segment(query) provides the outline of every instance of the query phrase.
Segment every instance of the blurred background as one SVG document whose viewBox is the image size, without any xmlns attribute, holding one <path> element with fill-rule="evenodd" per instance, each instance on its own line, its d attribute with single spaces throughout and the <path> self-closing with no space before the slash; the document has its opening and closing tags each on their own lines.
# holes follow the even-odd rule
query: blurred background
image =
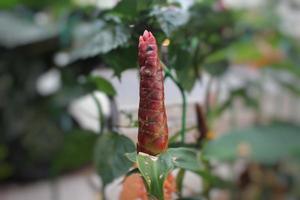
<svg viewBox="0 0 300 200">
<path fill-rule="evenodd" d="M 189 144 L 204 138 L 209 141 L 202 152 L 211 160 L 211 171 L 220 181 L 211 180 L 211 189 L 207 197 L 213 199 L 300 199 L 300 175 L 299 171 L 300 151 L 300 0 L 266 0 L 262 1 L 224 0 L 52 0 L 0 0 L 0 200 L 83 200 L 103 199 L 103 192 L 107 199 L 120 199 L 123 188 L 121 175 L 129 169 L 128 162 L 125 169 L 116 167 L 121 161 L 107 162 L 119 151 L 118 145 L 103 142 L 99 137 L 104 134 L 118 133 L 131 139 L 126 152 L 134 151 L 137 135 L 137 113 L 139 98 L 139 81 L 137 59 L 137 44 L 139 35 L 146 29 L 152 32 L 157 39 L 162 60 L 178 80 L 180 88 L 169 79 L 165 80 L 165 94 L 169 128 L 172 142 L 176 143 L 182 120 L 182 92 L 186 93 L 186 139 Z M 187 173 L 184 180 L 183 194 L 187 196 L 199 196 L 206 187 L 204 179 L 192 173 Z"/>
</svg>

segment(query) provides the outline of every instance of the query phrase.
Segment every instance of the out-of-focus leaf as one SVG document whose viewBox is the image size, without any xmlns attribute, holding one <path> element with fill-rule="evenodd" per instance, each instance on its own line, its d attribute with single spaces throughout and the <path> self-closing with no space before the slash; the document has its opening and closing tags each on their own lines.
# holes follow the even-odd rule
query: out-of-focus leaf
<svg viewBox="0 0 300 200">
<path fill-rule="evenodd" d="M 120 77 L 121 74 L 124 70 L 137 67 L 137 53 L 136 46 L 132 46 L 124 48 L 119 48 L 110 52 L 104 56 L 103 57 L 103 58 L 105 62 L 110 67 L 114 69 L 114 72 L 116 76 Z"/>
<path fill-rule="evenodd" d="M 147 2 L 144 0 L 121 0 L 115 7 L 114 9 L 113 7 L 112 13 L 115 14 L 120 15 L 127 18 L 133 18 L 137 16 L 139 12 L 140 11 L 146 8 L 145 5 L 147 5 Z"/>
<path fill-rule="evenodd" d="M 62 106 L 66 106 L 75 99 L 84 95 L 88 94 L 90 91 L 90 89 L 82 87 L 78 87 L 78 86 L 74 87 L 68 86 L 66 86 L 62 88 L 54 95 L 54 102 L 58 105 Z M 79 85 L 79 83 L 77 84 Z"/>
<path fill-rule="evenodd" d="M 232 44 L 228 50 L 230 54 L 231 58 L 234 62 L 241 63 L 250 62 L 255 60 L 259 60 L 262 56 L 262 54 L 259 50 L 259 49 L 257 45 L 254 41 L 249 38 L 236 42 L 233 46 Z"/>
<path fill-rule="evenodd" d="M 0 2 L 0 7 L 1 9 L 6 8 L 10 8 L 14 6 L 18 3 L 19 0 L 3 0 L 1 1 Z"/>
<path fill-rule="evenodd" d="M 170 159 L 169 155 L 165 154 L 162 154 L 158 156 L 152 156 L 147 154 L 139 153 L 137 156 L 137 162 L 138 168 L 142 175 L 144 179 L 148 189 L 147 191 L 151 194 L 150 195 L 158 199 L 159 200 L 163 200 L 164 193 L 163 190 L 163 185 L 165 180 L 169 173 L 173 168 L 172 160 Z"/>
<path fill-rule="evenodd" d="M 22 138 L 22 145 L 28 154 L 28 155 L 32 161 L 41 162 L 50 160 L 54 158 L 57 153 L 58 149 L 61 147 L 63 138 L 63 133 L 59 126 L 55 123 L 44 113 L 39 113 L 37 112 L 33 114 L 29 112 L 27 118 L 25 118 L 26 122 L 26 126 L 23 129 L 24 136 Z"/>
<path fill-rule="evenodd" d="M 99 76 L 89 76 L 86 81 L 85 86 L 92 90 L 96 90 L 95 89 L 104 93 L 108 95 L 109 96 L 114 96 L 116 95 L 116 91 L 112 84 L 107 80 Z"/>
<path fill-rule="evenodd" d="M 229 67 L 229 63 L 225 60 L 220 60 L 222 61 L 219 61 L 207 64 L 204 64 L 204 67 L 207 72 L 213 76 L 217 76 L 217 77 L 221 76 L 226 72 Z"/>
<path fill-rule="evenodd" d="M 75 130 L 65 135 L 64 142 L 62 149 L 61 148 L 52 162 L 51 171 L 53 175 L 58 175 L 66 171 L 75 169 L 83 166 L 84 165 L 92 162 L 94 146 L 97 138 L 97 134 L 89 131 L 79 130 Z"/>
<path fill-rule="evenodd" d="M 196 81 L 197 77 L 197 75 L 194 69 L 193 62 L 192 64 L 193 58 L 192 53 L 187 48 L 183 48 L 178 45 L 171 45 L 169 51 L 170 49 L 170 66 L 174 68 L 176 72 L 177 77 L 179 81 L 185 90 L 190 91 L 191 91 Z"/>
<path fill-rule="evenodd" d="M 100 136 L 96 144 L 94 156 L 94 160 L 96 165 L 97 172 L 102 179 L 104 186 L 111 182 L 116 178 L 127 172 L 132 165 L 130 161 L 126 158 L 125 153 L 134 151 L 135 146 L 131 140 L 125 136 L 117 133 L 108 133 Z"/>
<path fill-rule="evenodd" d="M 11 176 L 13 173 L 14 172 L 13 167 L 11 164 L 7 163 L 1 163 L 0 168 L 0 180 L 5 179 Z"/>
<path fill-rule="evenodd" d="M 75 49 L 71 54 L 72 60 L 89 58 L 90 57 L 96 56 L 100 54 L 104 54 L 120 46 L 124 45 L 128 41 L 130 34 L 128 28 L 127 28 L 120 24 L 107 24 L 109 23 L 104 24 L 95 22 L 95 26 L 100 26 L 91 32 L 93 33 L 91 34 L 85 34 L 90 37 L 88 37 L 86 42 L 85 43 L 81 45 L 76 47 Z"/>
<path fill-rule="evenodd" d="M 43 26 L 39 25 L 28 19 L 25 19 L 7 12 L 0 12 L 0 45 L 8 48 L 12 48 L 28 44 L 45 40 L 52 38 L 57 35 L 57 31 L 54 26 L 48 25 L 50 26 Z"/>
<path fill-rule="evenodd" d="M 204 63 L 204 68 L 207 72 L 213 76 L 217 76 L 217 77 L 222 75 L 226 72 L 229 67 L 229 64 L 227 60 L 227 55 L 225 50 L 221 50 L 221 51 L 216 52 L 206 57 Z"/>
<path fill-rule="evenodd" d="M 168 149 L 167 154 L 169 154 L 172 159 L 172 162 L 174 165 L 176 167 L 192 171 L 197 171 L 199 170 L 201 166 L 199 158 L 198 152 L 194 150 L 195 149 L 180 147 L 182 148 L 172 148 Z"/>
<path fill-rule="evenodd" d="M 132 153 L 127 153 L 125 154 L 128 159 L 132 162 L 136 162 L 137 152 L 130 152 Z"/>
<path fill-rule="evenodd" d="M 119 16 L 126 19 L 133 20 L 141 16 L 141 14 L 140 13 L 149 9 L 156 5 L 160 5 L 166 4 L 166 0 L 121 0 L 111 11 L 112 14 Z"/>
<path fill-rule="evenodd" d="M 177 77 L 179 81 L 185 90 L 189 91 L 190 92 L 192 90 L 195 83 L 197 79 L 195 72 L 193 68 L 189 67 L 190 68 L 185 68 L 177 69 L 176 71 Z"/>
<path fill-rule="evenodd" d="M 299 157 L 295 156 L 295 152 L 298 151 L 299 153 L 300 145 L 300 128 L 299 126 L 287 123 L 275 123 L 263 126 L 259 126 L 246 129 L 239 130 L 231 132 L 215 140 L 209 142 L 205 147 L 204 152 L 207 157 L 219 160 L 226 160 L 231 161 L 241 157 L 261 163 L 266 164 L 273 164 L 281 160 L 289 159 L 294 160 L 294 159 L 299 160 Z"/>
<path fill-rule="evenodd" d="M 178 7 L 172 6 L 168 6 L 170 7 L 157 7 L 152 10 L 151 15 L 155 16 L 161 28 L 168 37 L 178 28 L 188 22 L 189 17 L 188 13 L 182 9 L 181 9 Z"/>
</svg>

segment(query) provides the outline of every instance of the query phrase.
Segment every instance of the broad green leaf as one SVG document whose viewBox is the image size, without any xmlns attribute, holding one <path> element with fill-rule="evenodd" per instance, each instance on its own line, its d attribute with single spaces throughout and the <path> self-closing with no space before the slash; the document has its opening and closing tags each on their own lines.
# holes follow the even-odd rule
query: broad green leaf
<svg viewBox="0 0 300 200">
<path fill-rule="evenodd" d="M 166 0 L 121 0 L 111 11 L 111 13 L 115 15 L 120 16 L 123 18 L 131 20 L 134 20 L 142 16 L 141 12 L 146 11 L 147 11 L 153 7 L 153 6 L 166 3 Z"/>
<path fill-rule="evenodd" d="M 221 76 L 226 72 L 229 67 L 229 64 L 227 60 L 227 55 L 225 50 L 221 50 L 206 57 L 204 63 L 204 68 L 207 72 L 213 76 L 217 76 L 217 77 Z"/>
<path fill-rule="evenodd" d="M 229 70 L 229 63 L 225 60 L 219 60 L 221 61 L 211 62 L 213 63 L 204 64 L 204 67 L 207 72 L 213 76 L 217 76 L 218 77 L 223 75 L 227 70 L 228 68 Z"/>
<path fill-rule="evenodd" d="M 87 40 L 83 45 L 77 46 L 75 50 L 71 53 L 72 60 L 89 58 L 90 57 L 96 56 L 100 54 L 104 54 L 118 47 L 123 45 L 128 41 L 130 34 L 128 28 L 126 28 L 120 24 L 109 24 L 107 23 L 103 25 L 100 24 L 97 31 L 97 29 L 92 31 L 95 34 L 90 34 Z M 94 22 L 96 27 L 98 23 Z"/>
<path fill-rule="evenodd" d="M 91 89 L 95 89 L 99 91 L 103 92 L 109 96 L 114 96 L 116 95 L 116 91 L 112 84 L 107 80 L 99 76 L 89 76 L 85 85 Z"/>
<path fill-rule="evenodd" d="M 81 167 L 86 164 L 91 163 L 93 158 L 93 153 L 95 142 L 98 136 L 94 133 L 89 131 L 79 130 L 75 130 L 65 135 L 64 142 L 62 147 L 57 154 L 57 155 L 53 160 L 51 166 L 51 171 L 52 175 L 58 175 L 66 171 L 75 169 Z"/>
<path fill-rule="evenodd" d="M 94 156 L 94 160 L 96 165 L 97 172 L 102 179 L 104 186 L 111 182 L 116 178 L 126 173 L 133 164 L 126 158 L 125 153 L 134 151 L 135 146 L 131 140 L 125 136 L 115 133 L 108 133 L 100 136 L 96 144 Z"/>
<path fill-rule="evenodd" d="M 185 90 L 190 92 L 193 88 L 197 79 L 194 68 L 192 66 L 188 66 L 187 68 L 176 69 L 176 71 L 177 77 L 180 83 L 183 87 Z"/>
<path fill-rule="evenodd" d="M 254 40 L 248 38 L 237 42 L 229 47 L 228 51 L 233 61 L 240 63 L 247 62 L 260 59 L 262 57 L 262 53 L 260 52 L 258 47 Z"/>
<path fill-rule="evenodd" d="M 136 16 L 138 13 L 137 7 L 138 3 L 139 0 L 122 0 L 113 8 L 112 12 L 115 14 L 131 17 Z"/>
<path fill-rule="evenodd" d="M 172 44 L 172 40 L 171 43 L 169 50 L 170 60 L 170 67 L 174 68 L 176 70 L 176 74 L 179 81 L 185 90 L 190 91 L 191 91 L 196 81 L 197 77 L 195 66 L 193 62 L 194 58 L 193 55 L 193 51 L 189 48 L 185 48 L 183 47 L 179 44 Z"/>
<path fill-rule="evenodd" d="M 138 67 L 137 66 L 137 59 L 138 61 L 137 55 L 137 51 L 136 46 L 132 45 L 129 47 L 127 47 L 119 48 L 110 52 L 102 57 L 104 60 L 106 64 L 114 70 L 114 75 L 117 75 L 115 76 L 120 77 L 121 73 L 127 69 L 134 68 Z"/>
<path fill-rule="evenodd" d="M 168 37 L 178 28 L 188 22 L 189 17 L 188 13 L 182 9 L 178 7 L 172 6 L 168 6 L 170 7 L 155 7 L 151 13 L 152 16 L 155 16 L 160 26 L 163 31 Z"/>
<path fill-rule="evenodd" d="M 139 153 L 137 156 L 137 162 L 138 168 L 142 175 L 147 186 L 148 192 L 150 195 L 160 200 L 163 200 L 164 193 L 163 192 L 163 184 L 169 173 L 173 168 L 172 160 L 170 158 L 168 154 L 162 154 L 158 156 L 152 156 L 147 154 Z"/>
<path fill-rule="evenodd" d="M 126 153 L 125 156 L 132 162 L 136 162 L 137 161 L 136 157 L 137 159 L 137 152 L 133 152 L 131 153 Z"/>
<path fill-rule="evenodd" d="M 167 154 L 172 158 L 172 162 L 174 165 L 176 167 L 192 171 L 197 171 L 199 170 L 201 166 L 199 158 L 198 152 L 193 149 L 189 148 L 185 148 L 183 147 L 181 148 L 172 148 L 168 149 Z"/>
<path fill-rule="evenodd" d="M 205 146 L 204 153 L 207 157 L 216 159 L 221 160 L 226 160 L 230 161 L 241 157 L 261 163 L 266 164 L 273 164 L 281 160 L 290 159 L 294 159 L 299 160 L 299 158 L 295 152 L 299 152 L 300 146 L 300 127 L 296 125 L 285 123 L 274 123 L 269 125 L 252 127 L 253 128 L 243 129 L 239 130 L 228 133 L 221 137 L 215 140 L 211 141 Z"/>
</svg>

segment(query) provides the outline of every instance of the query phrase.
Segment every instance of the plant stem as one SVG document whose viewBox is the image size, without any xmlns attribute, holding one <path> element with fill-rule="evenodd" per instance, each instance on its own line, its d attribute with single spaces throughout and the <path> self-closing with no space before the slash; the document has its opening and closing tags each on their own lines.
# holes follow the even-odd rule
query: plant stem
<svg viewBox="0 0 300 200">
<path fill-rule="evenodd" d="M 165 72 L 165 76 L 170 78 L 175 84 L 179 90 L 182 98 L 182 108 L 181 125 L 181 132 L 180 130 L 181 138 L 181 142 L 183 143 L 185 142 L 185 138 L 186 122 L 187 103 L 187 101 L 186 94 L 182 86 L 179 81 L 175 78 L 171 72 L 162 61 L 161 63 L 163 67 Z"/>
<path fill-rule="evenodd" d="M 103 112 L 102 107 L 98 99 L 95 95 L 96 94 L 92 93 L 92 97 L 95 102 L 98 112 L 99 118 L 99 129 L 100 127 L 99 134 L 101 135 L 103 133 L 104 129 L 104 116 Z"/>
<path fill-rule="evenodd" d="M 176 187 L 178 190 L 178 195 L 180 199 L 182 196 L 183 181 L 185 173 L 185 170 L 184 169 L 180 169 L 177 175 L 176 180 Z"/>
</svg>

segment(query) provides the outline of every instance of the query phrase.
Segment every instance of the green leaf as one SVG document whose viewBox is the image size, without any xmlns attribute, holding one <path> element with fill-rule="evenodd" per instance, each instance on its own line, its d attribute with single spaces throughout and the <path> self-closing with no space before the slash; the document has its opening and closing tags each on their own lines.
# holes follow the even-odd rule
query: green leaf
<svg viewBox="0 0 300 200">
<path fill-rule="evenodd" d="M 136 157 L 137 159 L 137 152 L 133 152 L 131 153 L 126 153 L 125 155 L 130 161 L 135 163 L 137 161 Z"/>
<path fill-rule="evenodd" d="M 207 72 L 213 76 L 217 76 L 218 77 L 223 75 L 227 70 L 229 68 L 229 64 L 226 57 L 226 51 L 222 50 L 212 54 L 205 58 L 204 67 L 204 68 Z"/>
<path fill-rule="evenodd" d="M 133 164 L 126 158 L 125 153 L 134 151 L 135 146 L 131 140 L 125 136 L 115 133 L 108 133 L 100 136 L 96 144 L 94 156 L 94 160 L 96 165 L 97 172 L 102 179 L 104 186 L 111 182 L 116 178 L 126 173 Z"/>
<path fill-rule="evenodd" d="M 198 152 L 194 150 L 195 149 L 180 147 L 182 148 L 172 148 L 168 149 L 167 154 L 171 157 L 173 165 L 176 167 L 192 171 L 197 171 L 201 168 Z"/>
<path fill-rule="evenodd" d="M 119 48 L 110 52 L 104 56 L 103 57 L 103 58 L 105 62 L 109 67 L 113 68 L 115 75 L 119 77 L 124 70 L 137 67 L 137 59 L 138 61 L 137 54 L 137 50 L 135 45 L 130 45 L 132 46 L 128 47 Z"/>
<path fill-rule="evenodd" d="M 63 145 L 52 162 L 51 171 L 52 175 L 58 175 L 66 171 L 77 169 L 88 163 L 92 162 L 93 156 L 93 151 L 96 140 L 98 136 L 94 133 L 89 131 L 79 130 L 75 130 L 65 135 Z"/>
<path fill-rule="evenodd" d="M 103 92 L 109 96 L 114 96 L 116 95 L 116 91 L 112 84 L 107 80 L 99 76 L 89 76 L 86 81 L 85 86 L 89 88 L 90 89 L 94 90 L 95 89 L 99 91 Z"/>
<path fill-rule="evenodd" d="M 172 160 L 170 158 L 168 154 L 162 154 L 158 156 L 152 156 L 147 154 L 141 153 L 140 152 L 137 156 L 137 162 L 138 168 L 142 175 L 147 186 L 148 191 L 150 195 L 160 200 L 163 200 L 164 193 L 163 192 L 163 184 L 169 173 L 173 168 Z"/>
<path fill-rule="evenodd" d="M 205 64 L 204 67 L 207 72 L 213 76 L 215 76 L 219 77 L 223 75 L 227 70 L 229 67 L 229 63 L 225 60 L 221 60 L 223 61 L 214 62 L 216 63 Z"/>
<path fill-rule="evenodd" d="M 102 54 L 108 53 L 110 51 L 114 49 L 127 43 L 128 40 L 130 35 L 128 28 L 127 28 L 120 24 L 110 24 L 106 23 L 107 24 L 103 25 L 100 24 L 98 28 L 94 28 L 97 30 L 93 30 L 93 34 L 88 35 L 88 39 L 84 44 L 80 44 L 80 46 L 77 46 L 75 50 L 71 53 L 72 60 L 80 59 L 84 59 Z M 100 23 L 94 22 L 95 26 L 96 26 Z"/>
<path fill-rule="evenodd" d="M 133 18 L 137 16 L 139 12 L 140 11 L 146 8 L 144 5 L 146 4 L 146 1 L 144 0 L 121 0 L 115 7 L 114 9 L 113 7 L 112 13 L 115 14 L 120 15 L 127 18 Z M 148 2 L 150 2 L 149 0 Z"/>
<path fill-rule="evenodd" d="M 274 123 L 269 125 L 253 127 L 252 128 L 244 129 L 239 130 L 228 133 L 221 137 L 217 139 L 210 142 L 205 146 L 204 153 L 207 157 L 219 160 L 226 160 L 230 161 L 241 157 L 261 163 L 266 164 L 273 164 L 279 161 L 288 159 L 292 160 L 294 159 L 299 160 L 299 158 L 295 152 L 299 152 L 300 146 L 300 127 L 296 125 L 285 123 Z"/>
<path fill-rule="evenodd" d="M 194 69 L 190 66 L 186 68 L 176 69 L 176 72 L 178 80 L 185 90 L 190 92 L 193 88 L 197 79 Z"/>
<path fill-rule="evenodd" d="M 247 62 L 260 59 L 262 56 L 261 52 L 260 52 L 258 47 L 256 43 L 251 38 L 247 38 L 237 42 L 229 47 L 228 52 L 230 52 L 231 58 L 232 56 L 233 61 L 240 63 Z"/>
<path fill-rule="evenodd" d="M 179 8 L 174 6 L 171 6 L 167 7 L 155 7 L 151 13 L 152 16 L 155 16 L 160 26 L 163 31 L 168 37 L 176 30 L 181 26 L 188 22 L 189 17 L 188 13 L 182 9 Z"/>
<path fill-rule="evenodd" d="M 185 90 L 190 91 L 191 91 L 196 81 L 197 77 L 195 67 L 192 61 L 194 60 L 193 54 L 190 48 L 185 48 L 180 46 L 182 45 L 178 44 L 172 44 L 172 40 L 171 43 L 169 50 L 170 58 L 170 66 L 174 68 L 176 71 L 177 78 Z"/>
<path fill-rule="evenodd" d="M 133 162 L 137 162 L 139 170 L 143 177 L 148 189 L 148 192 L 155 197 L 162 200 L 163 194 L 163 184 L 167 176 L 172 169 L 176 167 L 197 172 L 199 171 L 201 166 L 200 164 L 198 152 L 194 150 L 189 148 L 181 148 L 169 148 L 166 152 L 161 154 L 157 156 L 152 156 L 147 154 L 141 153 L 137 154 L 136 152 L 130 153 L 125 154 L 129 160 Z"/>
</svg>

